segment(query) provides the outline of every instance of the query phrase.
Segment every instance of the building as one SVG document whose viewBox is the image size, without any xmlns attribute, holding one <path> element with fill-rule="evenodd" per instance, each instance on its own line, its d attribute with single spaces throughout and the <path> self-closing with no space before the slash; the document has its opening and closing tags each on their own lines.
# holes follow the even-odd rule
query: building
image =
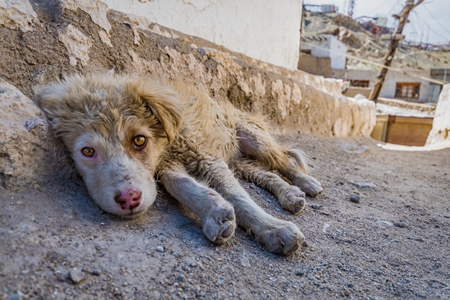
<svg viewBox="0 0 450 300">
<path fill-rule="evenodd" d="M 330 34 L 326 34 L 310 37 L 303 37 L 301 45 L 301 52 L 315 57 L 324 58 L 330 58 L 331 69 L 342 70 L 346 68 L 346 61 L 347 47 L 340 41 L 334 36 Z"/>
<path fill-rule="evenodd" d="M 433 69 L 429 70 L 408 70 L 402 71 L 390 70 L 388 71 L 380 93 L 380 97 L 399 99 L 412 102 L 425 103 L 436 103 L 441 89 L 442 85 L 425 79 L 430 77 L 439 80 L 444 80 L 444 69 Z M 353 96 L 357 94 L 361 94 L 368 96 L 374 84 L 374 80 L 378 74 L 378 70 L 370 69 L 358 69 L 336 70 L 332 69 L 332 78 L 341 79 L 350 83 L 346 96 Z M 450 70 L 448 71 L 450 75 Z"/>
</svg>

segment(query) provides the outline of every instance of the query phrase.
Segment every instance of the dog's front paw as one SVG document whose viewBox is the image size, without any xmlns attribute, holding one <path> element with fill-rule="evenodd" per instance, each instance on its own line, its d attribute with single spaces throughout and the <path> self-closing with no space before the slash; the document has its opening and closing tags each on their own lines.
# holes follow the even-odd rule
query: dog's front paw
<svg viewBox="0 0 450 300">
<path fill-rule="evenodd" d="M 306 175 L 300 179 L 295 181 L 294 184 L 297 186 L 308 195 L 312 197 L 315 197 L 320 194 L 323 190 L 323 189 L 319 181 L 318 181 L 314 178 L 308 175 Z"/>
<path fill-rule="evenodd" d="M 298 187 L 294 186 L 290 186 L 290 187 L 283 191 L 283 192 L 279 197 L 278 199 L 280 204 L 282 208 L 291 212 L 295 214 L 301 211 L 305 208 L 306 202 L 305 197 L 305 193 L 301 191 Z"/>
<path fill-rule="evenodd" d="M 208 217 L 204 220 L 203 229 L 204 234 L 208 237 L 208 239 L 215 243 L 220 244 L 224 243 L 233 236 L 236 227 L 236 223 L 234 210 L 231 205 L 223 206 L 214 206 L 209 213 Z"/>
<path fill-rule="evenodd" d="M 304 236 L 297 226 L 291 222 L 285 221 L 281 221 L 277 224 L 271 224 L 265 229 L 260 232 L 254 232 L 250 230 L 249 234 L 256 240 L 265 246 L 267 250 L 273 253 L 280 254 L 289 255 L 295 252 L 300 249 L 304 241 Z"/>
</svg>

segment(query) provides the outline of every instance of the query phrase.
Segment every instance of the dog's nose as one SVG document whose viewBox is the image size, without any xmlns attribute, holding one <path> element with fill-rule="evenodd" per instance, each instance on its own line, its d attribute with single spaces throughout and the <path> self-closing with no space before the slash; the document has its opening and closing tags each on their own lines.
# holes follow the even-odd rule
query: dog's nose
<svg viewBox="0 0 450 300">
<path fill-rule="evenodd" d="M 118 193 L 114 198 L 116 203 L 124 210 L 131 210 L 139 206 L 140 205 L 142 192 L 138 189 L 130 188 L 128 188 L 123 190 L 118 192 Z"/>
</svg>

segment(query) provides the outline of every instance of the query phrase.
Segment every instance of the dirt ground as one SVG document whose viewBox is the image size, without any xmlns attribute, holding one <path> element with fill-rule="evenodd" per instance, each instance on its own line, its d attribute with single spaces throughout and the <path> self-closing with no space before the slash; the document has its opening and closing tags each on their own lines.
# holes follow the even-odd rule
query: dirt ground
<svg viewBox="0 0 450 300">
<path fill-rule="evenodd" d="M 394 152 L 381 149 L 371 139 L 330 139 L 292 135 L 279 138 L 285 142 L 299 146 L 311 157 L 311 174 L 322 182 L 325 190 L 317 199 L 308 198 L 306 211 L 297 216 L 282 210 L 273 195 L 243 180 L 242 185 L 264 209 L 280 218 L 292 221 L 300 226 L 309 245 L 289 258 L 269 253 L 239 229 L 230 243 L 219 247 L 209 242 L 202 233 L 198 220 L 162 190 L 152 210 L 139 219 L 123 220 L 104 213 L 91 203 L 81 181 L 55 182 L 45 186 L 35 186 L 22 194 L 0 189 L 0 299 L 299 299 L 450 299 L 450 149 L 433 152 Z"/>
</svg>

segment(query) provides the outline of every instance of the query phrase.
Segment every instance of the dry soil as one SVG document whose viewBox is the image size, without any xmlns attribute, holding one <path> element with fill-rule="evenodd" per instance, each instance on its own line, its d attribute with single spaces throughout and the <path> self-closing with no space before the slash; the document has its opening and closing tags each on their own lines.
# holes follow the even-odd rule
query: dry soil
<svg viewBox="0 0 450 300">
<path fill-rule="evenodd" d="M 393 152 L 381 149 L 371 139 L 329 139 L 292 135 L 279 138 L 284 142 L 299 146 L 310 156 L 311 174 L 322 182 L 325 190 L 317 199 L 308 198 L 307 210 L 299 215 L 293 215 L 282 210 L 272 195 L 248 182 L 240 182 L 264 209 L 280 218 L 290 220 L 299 225 L 307 239 L 308 246 L 292 256 L 285 257 L 269 253 L 239 229 L 230 243 L 219 247 L 208 241 L 202 233 L 198 220 L 162 190 L 154 207 L 139 219 L 123 220 L 104 213 L 90 201 L 81 181 L 56 181 L 44 186 L 35 186 L 19 194 L 0 188 L 0 299 L 303 299 L 450 299 L 450 149 L 433 152 Z"/>
</svg>

